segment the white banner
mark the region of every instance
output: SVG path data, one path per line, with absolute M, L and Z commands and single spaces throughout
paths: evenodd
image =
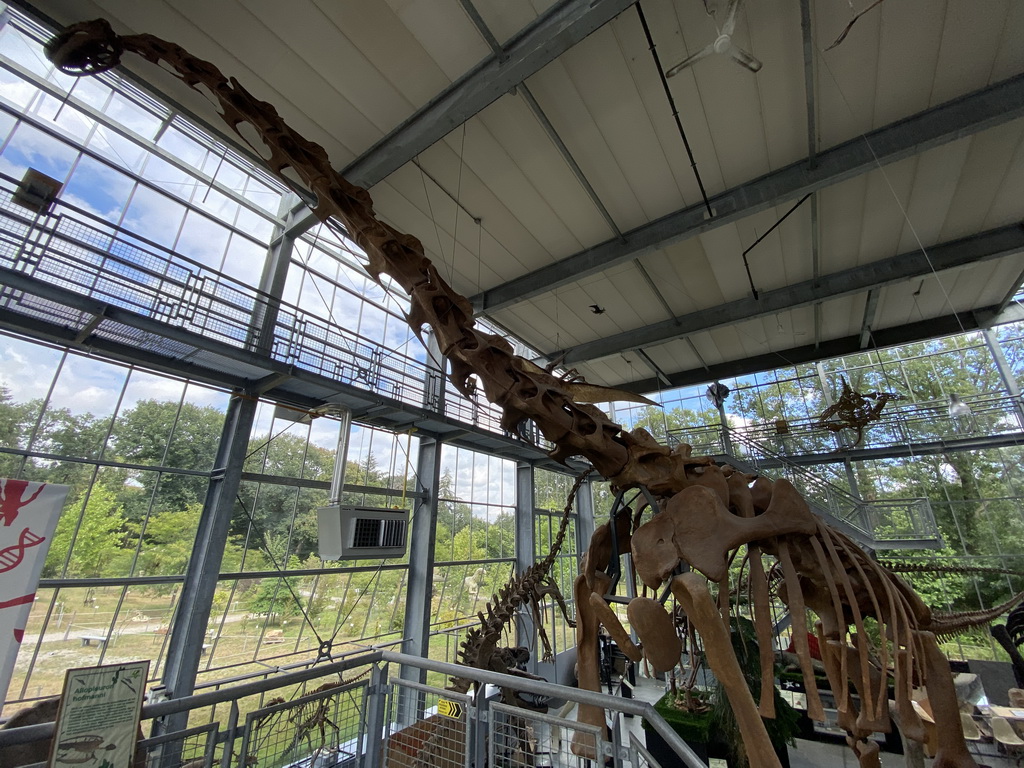
M 0 479 L 0 703 L 4 700 L 35 596 L 41 572 L 69 487 L 10 479 Z

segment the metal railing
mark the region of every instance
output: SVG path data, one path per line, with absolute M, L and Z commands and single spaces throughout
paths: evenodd
M 761 472 L 771 477 L 785 477 L 800 491 L 812 506 L 824 511 L 833 522 L 838 522 L 840 529 L 848 528 L 867 537 L 866 543 L 875 548 L 940 548 L 943 542 L 929 500 L 923 497 L 903 499 L 864 500 L 815 472 L 796 464 L 741 432 L 729 434 L 737 456 L 748 461 Z
M 949 401 L 944 399 L 920 402 L 888 402 L 878 421 L 872 421 L 864 428 L 861 441 L 854 447 L 855 432 L 849 429 L 833 432 L 820 427 L 817 418 L 754 421 L 730 427 L 730 433 L 741 435 L 762 444 L 778 446 L 778 453 L 793 455 L 823 454 L 854 449 L 868 449 L 957 440 L 970 437 L 1014 434 L 1024 431 L 1024 406 L 1020 399 L 1000 393 L 988 393 L 962 397 L 967 409 L 962 415 L 951 415 Z
M 677 755 L 679 764 L 699 768 L 706 766 L 649 703 L 380 650 L 375 650 L 330 663 L 182 698 L 144 705 L 143 721 L 152 720 L 159 735 L 141 740 L 136 759 L 144 758 L 146 768 L 242 768 L 254 764 L 264 768 L 464 768 L 487 765 L 514 768 L 541 765 L 583 766 L 596 764 L 624 768 L 656 768 L 657 764 L 640 740 L 623 726 L 624 715 L 640 716 Z M 485 686 L 510 687 L 522 694 L 605 708 L 609 728 L 592 727 L 557 715 L 507 706 L 491 699 Z M 480 683 L 481 695 L 461 694 L 392 676 L 390 664 L 452 676 L 470 677 Z M 53 733 L 53 722 L 0 731 L 0 749 L 50 740 Z M 342 674 L 363 668 L 364 672 L 344 681 Z M 573 754 L 572 744 L 590 756 Z
M 64 327 L 74 328 L 171 359 L 194 354 L 180 332 L 279 361 L 408 404 L 427 407 L 459 421 L 501 434 L 500 410 L 481 397 L 446 396 L 442 403 L 424 403 L 427 378 L 438 374 L 422 359 L 400 353 L 382 344 L 273 297 L 256 288 L 59 200 L 44 213 L 36 214 L 12 200 L 19 182 L 0 174 L 0 302 L 0 308 Z M 139 316 L 147 329 L 167 327 L 167 334 L 98 318 L 98 325 L 90 329 L 91 318 L 79 309 L 63 305 L 45 293 L 48 285 Z M 262 319 L 275 318 L 269 335 L 260 329 Z M 11 284 L 19 277 L 32 278 L 32 283 Z

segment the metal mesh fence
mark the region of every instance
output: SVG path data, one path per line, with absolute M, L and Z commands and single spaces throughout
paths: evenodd
M 599 728 L 549 715 L 500 704 L 491 704 L 491 729 L 489 743 L 489 765 L 495 768 L 585 768 L 595 764 L 590 757 L 609 754 L 606 743 Z M 603 764 L 603 757 L 596 764 Z
M 471 700 L 468 696 L 395 679 L 392 683 L 386 741 L 384 747 L 384 768 L 468 768 L 470 761 L 467 746 L 467 730 L 469 721 Z
M 356 763 L 362 750 L 362 735 L 365 731 L 365 713 L 366 681 L 347 684 L 333 682 L 322 685 L 311 693 L 289 701 L 271 699 L 270 705 L 247 714 L 244 738 L 237 765 L 242 766 L 256 765 L 260 768 L 324 768 Z
M 218 728 L 216 723 L 208 724 L 140 741 L 136 755 L 137 760 L 141 753 L 145 755 L 145 768 L 209 768 L 216 763 L 215 754 L 217 743 L 216 735 Z

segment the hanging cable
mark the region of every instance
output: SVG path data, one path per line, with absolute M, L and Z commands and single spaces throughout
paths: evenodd
M 867 135 L 862 133 L 861 136 L 885 182 L 893 199 L 900 211 L 920 251 L 925 258 L 933 276 L 943 295 L 946 305 L 951 310 L 962 334 L 967 332 L 945 286 L 941 280 L 928 252 L 895 189 L 887 173 Z M 836 77 L 824 56 L 819 56 L 827 71 L 851 117 L 857 117 Z
M 670 105 L 674 119 L 688 157 L 705 206 L 709 217 L 714 217 L 714 212 L 711 206 L 683 126 L 663 68 L 660 61 L 652 35 L 640 3 L 635 6 L 651 53 L 653 58 L 666 96 Z
M 747 257 L 748 253 L 761 242 L 780 225 L 808 199 L 810 198 L 812 193 L 807 193 L 767 230 L 760 236 L 747 248 L 742 253 L 743 262 L 754 299 L 758 300 L 759 296 L 753 282 Z
M 326 641 L 320 636 L 300 598 L 289 582 L 288 577 L 284 576 L 285 571 L 281 568 L 269 546 L 266 546 L 265 551 L 276 571 L 281 575 L 281 580 L 301 612 L 303 618 L 319 642 L 321 649 L 327 646 L 328 650 L 327 656 L 329 656 L 330 641 Z M 254 516 L 246 506 L 240 494 L 236 494 L 236 498 L 254 531 L 261 535 L 265 543 L 267 542 L 266 534 L 257 523 Z

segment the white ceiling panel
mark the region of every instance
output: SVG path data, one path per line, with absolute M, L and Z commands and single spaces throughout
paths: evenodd
M 966 236 L 983 228 L 1009 223 L 1023 217 L 1024 195 L 1001 189 L 1005 183 L 1021 182 L 1024 172 L 1022 146 L 1024 139 L 1024 121 L 1019 120 L 986 131 L 968 139 L 969 148 L 939 239 L 950 240 Z M 996 200 L 1006 201 L 1002 211 L 1009 211 L 1009 216 L 1005 213 L 992 215 Z M 1024 194 L 1024 186 L 1019 191 Z

